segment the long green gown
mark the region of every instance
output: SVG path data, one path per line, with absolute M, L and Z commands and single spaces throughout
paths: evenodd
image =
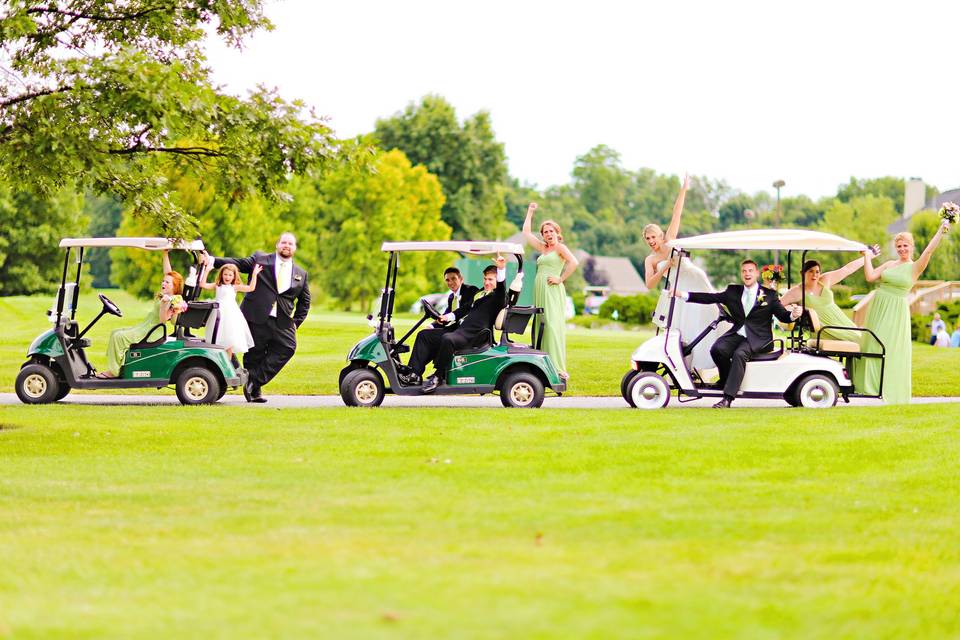
M 887 269 L 881 275 L 880 283 L 870 303 L 865 327 L 876 333 L 885 348 L 885 362 L 883 370 L 883 400 L 889 404 L 909 404 L 912 394 L 912 354 L 910 314 L 907 302 L 907 297 L 913 285 L 913 263 L 904 263 Z M 854 379 L 857 390 L 864 393 L 875 394 L 879 391 L 881 379 L 881 361 L 877 358 L 863 358 L 861 366 L 855 368 Z M 867 334 L 864 340 L 864 350 L 870 352 L 880 352 L 880 346 L 871 335 Z
M 811 289 L 806 292 L 805 305 L 817 312 L 821 325 L 856 327 L 856 325 L 835 302 L 832 290 L 826 286 L 822 286 L 820 295 L 815 295 Z M 862 344 L 864 332 L 852 331 L 845 331 L 841 329 L 826 329 L 821 334 L 824 339 L 851 341 Z
M 127 349 L 130 345 L 143 339 L 154 326 L 160 323 L 160 300 L 156 299 L 151 309 L 141 322 L 133 327 L 117 329 L 111 332 L 108 342 L 107 351 L 107 367 L 110 372 L 118 376 L 122 367 Z
M 534 305 L 544 309 L 543 318 L 543 335 L 542 348 L 550 357 L 559 371 L 566 371 L 565 341 L 566 309 L 566 294 L 564 284 L 548 285 L 547 278 L 551 276 L 561 277 L 565 263 L 555 251 L 538 256 L 534 293 Z

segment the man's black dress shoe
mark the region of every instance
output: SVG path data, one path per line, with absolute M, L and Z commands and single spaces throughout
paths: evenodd
M 713 408 L 730 408 L 732 401 L 726 398 L 723 398 L 718 402 L 713 405 Z
M 434 374 L 425 379 L 423 383 L 422 390 L 425 393 L 431 393 L 439 386 L 440 382 L 438 376 Z
M 252 397 L 250 401 L 250 402 L 255 403 L 266 403 L 268 400 L 264 397 L 263 396 L 258 394 L 258 395 Z
M 421 384 L 422 379 L 420 375 L 412 371 L 399 373 L 398 371 L 398 378 L 401 383 L 406 386 L 415 386 Z
M 245 382 L 242 388 L 244 397 L 247 402 L 252 402 L 253 396 L 253 382 L 249 381 Z

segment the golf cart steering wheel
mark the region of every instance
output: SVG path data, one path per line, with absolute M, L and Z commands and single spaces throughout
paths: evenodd
M 109 313 L 118 317 L 122 317 L 122 312 L 115 303 L 110 300 L 103 294 L 97 294 L 103 306 L 105 311 Z
M 435 307 L 423 297 L 420 302 L 423 310 L 427 316 L 435 320 L 439 319 L 440 315 L 441 315 Z

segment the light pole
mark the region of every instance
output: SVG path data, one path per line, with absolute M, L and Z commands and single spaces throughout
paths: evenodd
M 775 228 L 779 228 L 781 217 L 781 199 L 780 192 L 781 188 L 785 186 L 785 180 L 779 179 L 774 182 L 772 186 L 776 189 L 777 199 L 775 215 Z M 775 248 L 774 264 L 779 264 L 779 250 Z

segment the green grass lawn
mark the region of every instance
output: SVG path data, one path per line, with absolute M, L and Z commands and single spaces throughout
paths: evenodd
M 956 637 L 960 634 L 959 441 L 960 405 L 806 411 L 689 409 L 675 412 L 449 410 L 277 410 L 242 407 L 3 407 L 0 412 L 0 638 L 184 637 L 465 638 L 677 637 L 812 638 Z
M 370 331 L 364 315 L 318 311 L 311 314 L 299 333 L 299 346 L 294 358 L 268 388 L 269 394 L 337 394 L 338 374 L 351 347 Z M 629 358 L 634 349 L 652 334 L 651 330 L 627 331 L 578 328 L 567 333 L 569 367 L 572 377 L 569 387 L 570 395 L 618 395 L 620 379 L 629 366 Z M 0 340 L 0 391 L 12 392 L 16 374 L 25 358 L 27 348 L 34 337 L 49 326 L 43 311 L 50 305 L 50 296 L 0 297 L 0 313 L 5 327 Z M 914 396 L 957 395 L 960 391 L 960 350 L 936 349 L 927 345 L 915 344 L 913 358 Z M 104 366 L 106 337 L 111 329 L 136 323 L 147 312 L 150 302 L 138 301 L 122 291 L 109 291 L 109 295 L 125 313 L 124 319 L 106 315 L 89 334 L 94 342 L 89 354 L 94 365 Z M 81 297 L 79 319 L 83 325 L 91 319 L 101 307 L 94 294 L 87 294 Z M 417 318 L 407 315 L 395 319 L 398 337 L 413 325 Z

